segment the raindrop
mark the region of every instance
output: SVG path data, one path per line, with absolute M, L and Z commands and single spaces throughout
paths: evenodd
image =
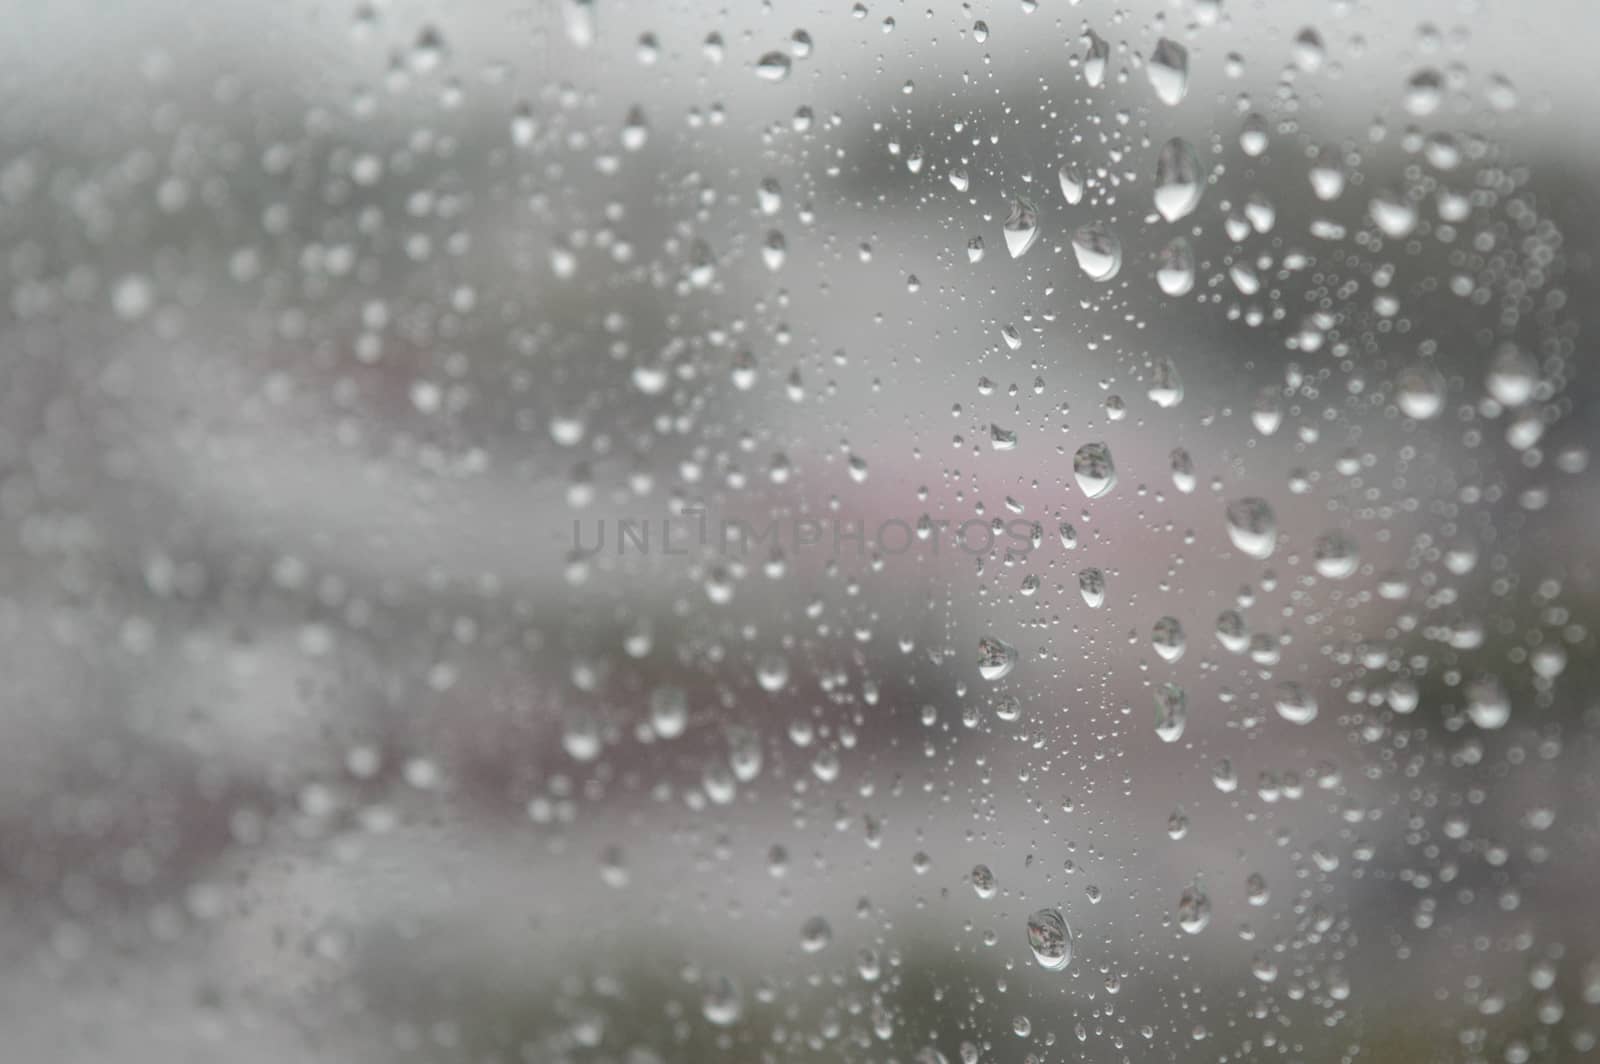
M 1240 146 L 1247 156 L 1257 157 L 1265 152 L 1269 141 L 1269 127 L 1265 118 L 1253 112 L 1245 116 L 1242 124 L 1239 139 Z
M 1369 213 L 1373 221 L 1384 234 L 1393 239 L 1402 239 L 1409 235 L 1416 226 L 1418 215 L 1415 206 L 1400 194 L 1392 191 L 1381 191 L 1369 203 Z
M 1027 939 L 1036 961 L 1043 968 L 1054 971 L 1065 969 L 1072 961 L 1072 940 L 1070 931 L 1059 909 L 1053 908 L 1041 908 L 1027 918 Z
M 1102 282 L 1112 280 L 1120 270 L 1122 255 L 1121 242 L 1113 230 L 1104 222 L 1094 222 L 1078 227 L 1072 235 L 1072 246 L 1079 267 L 1092 280 Z
M 1498 678 L 1491 676 L 1484 676 L 1471 683 L 1467 689 L 1467 711 L 1471 721 L 1483 730 L 1496 730 L 1502 728 L 1509 720 L 1511 713 L 1510 700 Z
M 1430 365 L 1418 364 L 1401 371 L 1395 382 L 1395 397 L 1397 404 L 1404 415 L 1418 421 L 1431 419 L 1438 416 L 1444 409 L 1446 386 L 1443 376 Z
M 1082 201 L 1085 190 L 1085 184 L 1080 172 L 1076 165 L 1063 163 L 1058 170 L 1058 182 L 1064 198 L 1069 205 L 1077 205 Z
M 1316 718 L 1318 711 L 1317 703 L 1314 697 L 1298 684 L 1293 682 L 1283 682 L 1277 689 L 1274 700 L 1277 711 L 1282 718 L 1291 723 L 1302 725 L 1307 724 Z
M 1195 265 L 1192 245 L 1186 237 L 1178 236 L 1171 241 L 1158 253 L 1156 265 L 1156 279 L 1161 290 L 1167 295 L 1173 297 L 1183 296 L 1192 290 L 1195 282 Z
M 1015 648 L 998 639 L 991 637 L 984 637 L 979 640 L 979 672 L 984 679 L 992 682 L 1002 679 L 1012 671 L 1018 659 L 1018 654 Z
M 1521 406 L 1532 398 L 1537 387 L 1539 369 L 1534 360 L 1513 343 L 1504 343 L 1499 346 L 1490 364 L 1486 379 L 1486 386 L 1490 396 L 1503 406 L 1510 408 Z
M 1197 885 L 1191 884 L 1184 889 L 1180 897 L 1177 912 L 1177 918 L 1180 928 L 1188 934 L 1198 934 L 1206 928 L 1211 918 L 1211 904 L 1205 892 Z
M 1084 36 L 1087 48 L 1083 63 L 1083 71 L 1085 82 L 1092 88 L 1097 88 L 1104 84 L 1110 53 L 1110 45 L 1093 30 L 1086 30 Z
M 1197 483 L 1192 458 L 1185 448 L 1176 448 L 1170 453 L 1169 460 L 1174 487 L 1181 493 L 1188 494 L 1194 491 Z
M 814 916 L 805 921 L 801 928 L 801 941 L 802 949 L 807 953 L 815 953 L 820 951 L 830 944 L 832 937 L 831 927 L 824 917 Z
M 1318 574 L 1328 579 L 1346 579 L 1356 572 L 1359 562 L 1359 549 L 1355 540 L 1343 531 L 1335 530 L 1323 534 L 1316 541 L 1313 548 L 1313 564 Z
M 1186 637 L 1181 624 L 1175 617 L 1165 616 L 1157 621 L 1153 627 L 1151 640 L 1153 648 L 1164 661 L 1175 662 L 1182 658 L 1186 649 Z
M 1155 207 L 1163 219 L 1169 223 L 1177 221 L 1191 213 L 1200 203 L 1204 187 L 1199 160 L 1193 147 L 1181 137 L 1174 137 L 1166 142 L 1158 155 L 1153 196 Z
M 1246 497 L 1229 503 L 1226 508 L 1226 523 L 1229 536 L 1235 548 L 1255 559 L 1263 560 L 1271 556 L 1275 549 L 1277 540 L 1277 531 L 1275 514 L 1267 501 L 1257 497 Z
M 1183 100 L 1188 88 L 1188 53 L 1185 47 L 1167 38 L 1161 38 L 1149 59 L 1147 66 L 1147 74 L 1151 84 L 1160 100 L 1170 106 L 1175 106 Z
M 1117 479 L 1111 453 L 1104 443 L 1092 442 L 1080 446 L 1074 455 L 1073 469 L 1077 484 L 1088 498 L 1097 499 L 1108 493 L 1115 485 Z
M 1147 392 L 1148 396 L 1159 408 L 1170 408 L 1179 404 L 1184 396 L 1183 385 L 1178 369 L 1170 357 L 1160 357 L 1154 361 L 1151 379 Z
M 1092 608 L 1099 608 L 1105 602 L 1105 579 L 1102 569 L 1091 567 L 1079 571 L 1078 578 L 1080 593 L 1085 603 Z
M 759 77 L 770 82 L 776 82 L 781 81 L 788 77 L 791 69 L 791 60 L 789 55 L 783 52 L 774 50 L 764 54 L 758 61 L 756 65 L 756 72 Z
M 1018 197 L 1013 202 L 1009 215 L 1003 224 L 1003 230 L 1007 248 L 1012 258 L 1019 258 L 1032 247 L 1038 236 L 1038 222 L 1036 209 L 1031 202 Z
M 1248 648 L 1250 637 L 1244 618 L 1237 610 L 1228 609 L 1219 613 L 1216 624 L 1216 633 L 1218 640 L 1228 652 L 1237 654 L 1242 653 Z
M 1158 688 L 1155 696 L 1157 713 L 1155 730 L 1161 740 L 1168 743 L 1176 742 L 1183 735 L 1187 719 L 1186 694 L 1182 688 L 1172 683 L 1165 683 Z

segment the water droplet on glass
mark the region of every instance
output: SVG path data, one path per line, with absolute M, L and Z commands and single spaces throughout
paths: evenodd
M 1176 662 L 1182 658 L 1186 649 L 1186 636 L 1181 624 L 1175 617 L 1165 616 L 1157 620 L 1153 627 L 1151 641 L 1156 652 L 1166 662 Z
M 824 917 L 814 916 L 805 921 L 801 928 L 801 941 L 802 949 L 807 953 L 814 953 L 820 951 L 830 944 L 832 937 L 831 927 Z
M 759 77 L 767 81 L 776 82 L 784 80 L 789 75 L 791 68 L 791 59 L 789 55 L 783 52 L 774 50 L 763 55 L 756 64 L 756 72 Z
M 1157 713 L 1155 730 L 1161 740 L 1168 743 L 1176 742 L 1183 735 L 1187 719 L 1186 694 L 1182 688 L 1172 683 L 1165 683 L 1157 688 L 1155 696 Z
M 1345 189 L 1347 178 L 1343 162 L 1337 150 L 1329 148 L 1319 152 L 1308 173 L 1309 179 L 1314 193 L 1319 200 L 1330 202 L 1339 198 Z
M 1012 258 L 1018 258 L 1032 247 L 1038 236 L 1038 222 L 1036 209 L 1031 202 L 1018 197 L 1013 202 L 1010 212 L 1003 224 L 1003 232 L 1008 250 Z
M 1313 546 L 1313 564 L 1318 574 L 1329 579 L 1345 579 L 1354 574 L 1359 564 L 1359 548 L 1355 540 L 1343 531 L 1335 530 L 1320 535 Z
M 1159 99 L 1170 106 L 1175 106 L 1183 100 L 1188 88 L 1188 53 L 1185 47 L 1167 38 L 1160 38 L 1146 65 L 1148 78 Z
M 1484 676 L 1472 682 L 1466 690 L 1468 715 L 1474 724 L 1484 730 L 1496 730 L 1505 726 L 1511 716 L 1511 706 L 1509 698 L 1498 678 L 1491 676 Z
M 1076 228 L 1072 236 L 1072 246 L 1079 268 L 1093 280 L 1102 282 L 1112 280 L 1121 269 L 1122 249 L 1120 240 L 1112 229 L 1104 222 L 1094 222 Z
M 1078 485 L 1087 497 L 1094 499 L 1104 496 L 1115 486 L 1117 478 L 1110 450 L 1104 443 L 1092 442 L 1080 446 L 1074 455 L 1073 470 Z
M 1241 126 L 1239 141 L 1241 148 L 1248 156 L 1257 157 L 1264 153 L 1269 143 L 1269 127 L 1265 117 L 1253 112 L 1245 116 Z
M 1491 361 L 1486 378 L 1486 386 L 1490 396 L 1503 406 L 1513 408 L 1520 406 L 1532 399 L 1538 384 L 1539 367 L 1535 361 L 1515 344 L 1505 343 L 1500 345 Z
M 702 1011 L 707 1020 L 716 1026 L 730 1026 L 738 1020 L 742 1012 L 743 1003 L 741 994 L 736 984 L 728 976 L 717 974 L 708 978 L 702 1000 Z
M 1443 376 L 1430 365 L 1418 364 L 1403 370 L 1398 376 L 1395 383 L 1395 397 L 1397 404 L 1404 415 L 1417 421 L 1433 419 L 1443 411 L 1446 391 L 1446 386 Z
M 1083 569 L 1078 575 L 1080 593 L 1085 603 L 1092 608 L 1099 608 L 1105 602 L 1105 580 L 1103 571 L 1098 568 L 1093 567 Z
M 978 864 L 973 867 L 971 874 L 971 881 L 976 895 L 981 899 L 987 900 L 994 897 L 997 891 L 996 880 L 990 868 L 984 864 Z
M 1158 254 L 1156 262 L 1156 279 L 1161 290 L 1167 295 L 1173 297 L 1183 296 L 1192 290 L 1195 282 L 1195 263 L 1192 245 L 1186 237 L 1180 236 L 1170 241 Z
M 1082 201 L 1085 190 L 1085 185 L 1081 173 L 1075 164 L 1062 164 L 1058 171 L 1058 182 L 1064 198 L 1069 205 L 1077 205 Z
M 1176 366 L 1170 357 L 1163 356 L 1156 359 L 1153 365 L 1150 383 L 1147 392 L 1148 396 L 1157 406 L 1166 409 L 1180 404 L 1184 394 L 1182 380 Z
M 1280 717 L 1291 723 L 1302 725 L 1310 723 L 1317 716 L 1318 708 L 1315 698 L 1297 683 L 1286 682 L 1279 685 L 1275 693 L 1274 702 Z
M 1177 915 L 1178 924 L 1183 931 L 1189 934 L 1198 934 L 1206 928 L 1211 918 L 1211 904 L 1207 895 L 1198 885 L 1191 884 L 1183 890 L 1178 904 Z
M 1059 909 L 1053 908 L 1041 908 L 1028 917 L 1026 928 L 1028 943 L 1038 964 L 1048 970 L 1056 971 L 1064 969 L 1070 965 L 1072 958 L 1072 940 L 1070 931 Z
M 1010 673 L 1018 660 L 1018 654 L 1015 648 L 998 639 L 991 637 L 980 638 L 978 646 L 979 654 L 978 662 L 980 675 L 986 680 L 998 681 Z
M 1243 653 L 1248 647 L 1250 638 L 1247 626 L 1242 614 L 1233 609 L 1226 609 L 1219 613 L 1216 624 L 1216 633 L 1218 640 L 1227 651 L 1237 654 Z
M 1271 556 L 1275 549 L 1277 540 L 1276 517 L 1267 501 L 1257 497 L 1247 497 L 1230 502 L 1226 508 L 1226 523 L 1229 536 L 1235 548 L 1255 559 L 1263 560 Z
M 1186 494 L 1192 493 L 1195 489 L 1197 482 L 1192 458 L 1185 448 L 1176 448 L 1168 455 L 1174 487 L 1180 492 Z
M 1087 47 L 1083 63 L 1083 73 L 1085 81 L 1091 88 L 1097 88 L 1104 84 L 1110 53 L 1110 44 L 1092 30 L 1086 30 L 1084 36 Z
M 1153 196 L 1154 204 L 1161 217 L 1168 222 L 1174 222 L 1190 214 L 1200 203 L 1204 187 L 1204 178 L 1201 172 L 1199 160 L 1193 147 L 1184 138 L 1174 137 L 1167 141 L 1158 155 Z
M 1443 77 L 1437 70 L 1426 68 L 1414 74 L 1408 81 L 1404 96 L 1404 104 L 1408 113 L 1416 117 L 1424 117 L 1433 113 L 1437 110 L 1443 98 Z

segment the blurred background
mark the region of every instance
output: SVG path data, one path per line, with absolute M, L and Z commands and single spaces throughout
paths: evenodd
M 6 268 L 0 426 L 0 1015 L 15 1060 L 461 1062 L 1260 1060 L 1508 1061 L 1593 1059 L 1600 1032 L 1600 775 L 1594 473 L 1598 128 L 1589 103 L 1600 10 L 1581 0 L 1196 0 L 667 4 L 608 1 L 106 4 L 10 4 L 0 123 L 0 238 Z M 730 522 L 776 532 L 750 549 L 718 542 Z

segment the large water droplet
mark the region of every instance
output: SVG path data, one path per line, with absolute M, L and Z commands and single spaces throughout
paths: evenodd
M 1255 559 L 1263 560 L 1271 556 L 1275 549 L 1277 540 L 1276 518 L 1271 506 L 1263 499 L 1256 497 L 1247 497 L 1230 502 L 1226 508 L 1226 523 L 1229 536 L 1235 548 Z
M 1400 193 L 1387 189 L 1375 195 L 1369 205 L 1369 214 L 1380 230 L 1391 239 L 1403 239 L 1411 233 L 1418 221 L 1416 206 Z
M 1218 640 L 1229 653 L 1242 654 L 1249 646 L 1250 636 L 1245 620 L 1237 610 L 1227 609 L 1219 613 L 1216 624 L 1216 633 Z
M 1188 53 L 1185 47 L 1167 38 L 1161 38 L 1150 56 L 1147 66 L 1147 75 L 1159 99 L 1170 106 L 1175 106 L 1183 100 L 1188 88 Z
M 1122 258 L 1122 249 L 1120 240 L 1112 229 L 1104 222 L 1094 222 L 1078 227 L 1072 235 L 1072 246 L 1078 265 L 1087 276 L 1096 281 L 1108 281 L 1114 278 L 1120 270 Z
M 1041 908 L 1027 918 L 1027 939 L 1036 961 L 1043 968 L 1054 971 L 1065 969 L 1072 961 L 1072 940 L 1070 931 L 1059 909 L 1053 908 Z
M 1099 608 L 1105 602 L 1105 580 L 1103 571 L 1095 566 L 1079 571 L 1078 578 L 1080 593 L 1086 604 L 1092 608 Z
M 1438 416 L 1444 408 L 1446 386 L 1443 376 L 1430 365 L 1418 364 L 1403 370 L 1398 376 L 1395 383 L 1395 398 L 1398 406 L 1406 416 L 1415 420 L 1428 420 Z
M 1484 730 L 1496 730 L 1505 726 L 1511 716 L 1511 706 L 1509 698 L 1499 679 L 1493 676 L 1483 676 L 1470 684 L 1467 690 L 1467 712 L 1473 723 Z
M 1181 624 L 1175 617 L 1163 616 L 1153 625 L 1151 641 L 1153 648 L 1164 661 L 1175 662 L 1182 658 L 1186 649 L 1186 636 Z
M 1204 178 L 1201 172 L 1199 159 L 1193 147 L 1181 137 L 1174 137 L 1166 142 L 1158 155 L 1153 196 L 1155 208 L 1166 222 L 1174 222 L 1190 214 L 1200 203 L 1204 187 Z
M 1185 729 L 1187 717 L 1186 694 L 1180 686 L 1172 683 L 1166 683 L 1157 688 L 1155 697 L 1157 713 L 1155 730 L 1161 740 L 1168 743 L 1176 742 L 1182 735 Z
M 1313 546 L 1313 564 L 1318 574 L 1329 579 L 1344 579 L 1354 574 L 1359 564 L 1359 546 L 1352 537 L 1339 529 L 1322 534 Z
M 1064 198 L 1069 205 L 1078 205 L 1083 198 L 1085 187 L 1084 179 L 1078 167 L 1074 164 L 1063 163 L 1058 171 L 1058 181 Z
M 1513 343 L 1503 343 L 1497 350 L 1490 364 L 1486 379 L 1486 386 L 1490 396 L 1502 405 L 1508 407 L 1518 407 L 1529 401 L 1537 388 L 1539 368 L 1536 362 Z
M 979 657 L 978 661 L 980 674 L 985 680 L 998 681 L 1010 673 L 1017 662 L 1018 654 L 1015 648 L 996 638 L 983 636 L 978 643 Z
M 1176 297 L 1184 295 L 1193 289 L 1195 278 L 1195 263 L 1192 245 L 1186 237 L 1178 236 L 1168 243 L 1158 254 L 1156 262 L 1156 278 L 1159 286 L 1166 295 Z
M 730 1026 L 738 1020 L 742 1012 L 742 997 L 736 984 L 726 975 L 713 975 L 707 979 L 702 1000 L 702 1011 L 707 1020 L 716 1026 Z
M 1110 44 L 1092 30 L 1086 30 L 1084 36 L 1087 48 L 1083 63 L 1083 72 L 1086 83 L 1091 87 L 1100 87 L 1104 82 L 1110 54 Z
M 766 53 L 760 57 L 756 65 L 756 73 L 762 79 L 773 82 L 781 81 L 788 77 L 792 63 L 790 56 L 784 52 L 775 50 Z
M 832 930 L 826 919 L 819 915 L 810 918 L 801 926 L 801 941 L 802 949 L 808 953 L 819 952 L 832 942 Z
M 1163 356 L 1155 360 L 1147 393 L 1150 399 L 1160 408 L 1170 408 L 1180 404 L 1184 393 L 1182 380 L 1178 370 L 1171 358 Z
M 1278 687 L 1274 700 L 1277 711 L 1283 719 L 1292 723 L 1302 725 L 1310 723 L 1317 716 L 1318 708 L 1315 698 L 1297 683 L 1285 682 Z
M 1117 479 L 1111 453 L 1104 443 L 1092 442 L 1080 446 L 1074 455 L 1073 466 L 1074 475 L 1081 490 L 1091 499 L 1101 498 L 1114 487 Z
M 1009 252 L 1012 258 L 1018 258 L 1032 247 L 1038 236 L 1038 225 L 1037 210 L 1031 202 L 1018 197 L 1013 202 L 1010 212 L 1003 224 L 1004 237 Z
M 1198 885 L 1191 884 L 1184 889 L 1180 897 L 1177 913 L 1177 919 L 1181 929 L 1190 934 L 1197 934 L 1204 930 L 1211 920 L 1211 904 L 1207 895 Z

